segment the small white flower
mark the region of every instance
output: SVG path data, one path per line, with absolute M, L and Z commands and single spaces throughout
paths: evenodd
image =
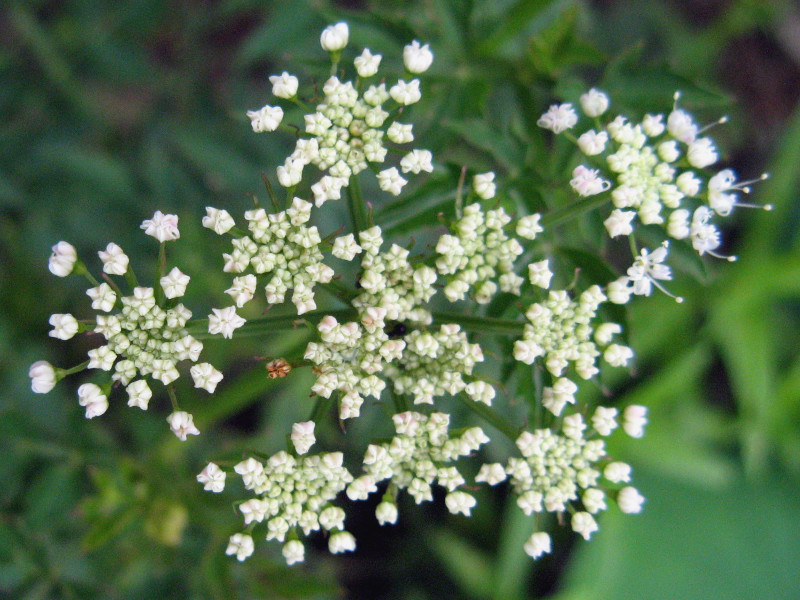
M 616 419 L 618 412 L 616 408 L 608 407 L 598 406 L 595 411 L 591 419 L 594 430 L 602 436 L 608 436 L 618 425 Z
M 312 421 L 293 423 L 291 436 L 291 440 L 298 454 L 302 455 L 307 453 L 316 440 L 314 433 L 315 423 Z
M 52 247 L 52 253 L 49 259 L 48 267 L 51 273 L 59 277 L 65 277 L 71 273 L 77 260 L 77 253 L 75 247 L 65 241 L 61 241 Z
M 551 279 L 553 275 L 549 268 L 549 258 L 541 261 L 534 263 L 528 265 L 528 273 L 529 279 L 532 284 L 545 289 L 549 288 Z
M 311 186 L 311 190 L 315 198 L 315 203 L 317 207 L 322 206 L 327 200 L 337 200 L 341 198 L 341 189 L 349 183 L 347 179 L 340 177 L 336 177 L 329 175 L 325 175 L 316 183 Z
M 412 142 L 414 138 L 412 131 L 412 124 L 403 124 L 396 121 L 389 126 L 386 134 L 389 140 L 397 144 L 404 144 Z
M 527 215 L 519 219 L 515 229 L 517 235 L 528 240 L 534 240 L 537 234 L 545 231 L 539 223 L 541 216 L 538 212 L 532 215 Z
M 685 209 L 679 209 L 672 212 L 669 217 L 667 225 L 667 232 L 673 239 L 684 239 L 690 236 L 689 217 L 689 211 Z
M 115 275 L 124 275 L 128 269 L 129 259 L 120 246 L 112 242 L 108 244 L 105 251 L 99 251 L 98 254 L 103 264 L 103 271 L 108 274 Z
M 659 114 L 655 115 L 650 114 L 646 114 L 643 119 L 641 124 L 643 132 L 650 137 L 656 137 L 661 135 L 665 130 L 665 126 L 663 122 L 663 115 Z
M 390 88 L 389 93 L 393 100 L 402 105 L 411 105 L 421 100 L 420 83 L 419 79 L 414 79 L 409 82 L 400 79 L 395 85 Z
M 588 116 L 594 118 L 602 115 L 608 109 L 609 103 L 609 99 L 606 94 L 592 87 L 588 92 L 581 95 L 579 99 L 583 112 Z
M 171 214 L 164 214 L 160 211 L 156 211 L 151 219 L 146 220 L 141 224 L 140 228 L 144 230 L 146 234 L 155 238 L 160 242 L 172 241 L 179 239 L 180 235 L 178 227 L 179 216 Z
M 338 507 L 330 506 L 324 509 L 319 515 L 318 521 L 322 528 L 328 531 L 336 529 L 342 530 L 344 527 L 345 511 Z
M 493 486 L 505 480 L 507 476 L 503 466 L 499 463 L 491 463 L 487 464 L 483 464 L 475 478 L 475 482 L 485 482 Z
M 349 499 L 354 501 L 359 500 L 366 500 L 370 494 L 377 490 L 374 480 L 368 475 L 364 475 L 351 482 L 347 488 L 346 493 Z
M 87 353 L 89 360 L 88 368 L 93 369 L 99 369 L 107 371 L 111 370 L 113 364 L 117 357 L 117 354 L 112 351 L 108 345 L 89 350 Z
M 577 125 L 578 118 L 572 105 L 568 103 L 558 104 L 551 105 L 547 112 L 542 115 L 537 122 L 538 126 L 548 129 L 558 134 Z
M 246 275 L 234 278 L 232 287 L 226 290 L 225 293 L 229 294 L 234 301 L 237 307 L 241 308 L 254 297 L 257 281 L 256 275 L 251 274 Z
M 133 407 L 137 407 L 143 410 L 147 410 L 149 402 L 152 397 L 152 392 L 145 380 L 136 380 L 125 387 L 129 395 L 128 406 Z
M 572 530 L 584 537 L 584 539 L 589 540 L 592 533 L 598 530 L 598 526 L 592 515 L 587 512 L 577 512 L 572 515 L 571 522 Z
M 613 483 L 629 482 L 631 478 L 631 468 L 628 464 L 621 462 L 612 462 L 606 466 L 603 472 L 603 476 L 609 481 Z
M 595 514 L 601 511 L 606 510 L 607 506 L 605 502 L 605 493 L 601 490 L 597 488 L 590 488 L 585 490 L 581 497 L 582 502 L 588 513 Z
M 489 406 L 492 404 L 492 400 L 495 396 L 496 393 L 493 387 L 485 382 L 480 380 L 472 382 L 465 387 L 465 391 L 471 399 L 477 402 L 481 402 Z
M 416 174 L 420 173 L 422 171 L 429 172 L 433 172 L 432 159 L 432 153 L 427 150 L 421 150 L 415 149 L 401 159 L 400 165 L 401 169 L 404 173 L 412 172 Z
M 206 207 L 206 216 L 202 218 L 202 223 L 203 227 L 209 228 L 219 235 L 226 233 L 235 226 L 235 221 L 227 211 L 223 209 L 217 209 L 213 207 Z
M 635 259 L 634 264 L 628 269 L 627 274 L 630 281 L 633 282 L 633 293 L 637 295 L 650 295 L 652 283 L 661 289 L 661 285 L 656 282 L 659 280 L 669 280 L 672 278 L 670 268 L 663 263 L 667 256 L 668 243 L 664 241 L 664 244 L 651 253 L 645 248 L 642 249 L 639 256 Z
M 633 357 L 633 351 L 629 347 L 617 344 L 610 344 L 604 352 L 604 360 L 610 365 L 616 367 L 621 367 L 626 366 Z
M 628 486 L 620 490 L 617 496 L 617 502 L 620 509 L 623 513 L 634 514 L 640 513 L 642 509 L 642 505 L 645 500 L 634 487 Z
M 341 531 L 330 536 L 328 545 L 330 553 L 334 554 L 354 551 L 356 547 L 356 541 L 353 535 L 346 531 Z
M 600 325 L 596 328 L 593 336 L 596 343 L 602 346 L 608 345 L 612 341 L 613 336 L 622 332 L 622 327 L 616 323 L 608 322 Z
M 698 128 L 689 114 L 684 111 L 679 109 L 675 109 L 669 115 L 667 121 L 667 130 L 672 137 L 686 144 L 691 144 L 695 139 L 698 132 Z
M 630 405 L 623 411 L 623 428 L 628 435 L 635 438 L 641 438 L 644 434 L 644 427 L 647 423 L 647 408 L 640 405 Z
M 365 78 L 373 76 L 377 73 L 382 57 L 380 54 L 372 54 L 369 49 L 365 48 L 362 52 L 362 54 L 354 59 L 354 64 L 359 77 Z
M 614 209 L 604 223 L 610 237 L 616 237 L 620 235 L 630 236 L 633 231 L 632 221 L 636 216 L 636 211 L 625 211 L 618 209 Z
M 598 169 L 590 169 L 582 165 L 578 165 L 573 171 L 573 177 L 570 181 L 571 187 L 580 195 L 585 197 L 595 195 L 610 189 L 610 182 L 601 177 Z
M 335 52 L 343 49 L 347 44 L 349 40 L 349 28 L 346 22 L 341 22 L 327 26 L 320 36 L 320 42 L 322 49 L 331 52 Z
M 551 539 L 548 533 L 542 532 L 534 532 L 524 545 L 525 552 L 534 559 L 546 553 L 551 553 Z
M 433 61 L 433 53 L 429 50 L 429 44 L 421 45 L 416 39 L 404 47 L 403 55 L 403 59 L 405 67 L 409 72 L 417 74 L 425 72 L 431 65 Z
M 171 299 L 183 296 L 190 280 L 189 276 L 183 273 L 175 266 L 166 276 L 162 277 L 159 281 L 166 298 Z
M 75 317 L 70 314 L 57 314 L 50 315 L 49 322 L 53 329 L 49 333 L 50 336 L 62 340 L 69 340 L 79 331 L 79 325 Z
M 704 168 L 713 164 L 718 160 L 718 155 L 712 140 L 708 138 L 699 138 L 692 142 L 689 146 L 687 153 L 687 159 L 691 165 L 697 168 Z
M 496 191 L 496 185 L 494 182 L 495 176 L 495 172 L 486 172 L 488 173 L 476 174 L 473 178 L 473 189 L 480 198 L 487 200 L 494 198 Z
M 276 130 L 282 121 L 284 114 L 283 109 L 279 106 L 274 106 L 267 105 L 256 111 L 247 111 L 246 115 L 250 118 L 253 131 L 257 133 L 266 132 L 270 132 Z
M 458 491 L 452 491 L 445 498 L 445 503 L 450 513 L 455 514 L 461 513 L 465 516 L 470 516 L 471 510 L 476 504 L 475 498 L 466 492 Z
M 209 363 L 198 363 L 191 367 L 190 372 L 196 388 L 200 388 L 204 389 L 210 393 L 214 392 L 218 384 L 223 378 L 223 374 L 216 369 Z
M 629 284 L 629 277 L 622 277 L 609 283 L 607 287 L 607 293 L 609 301 L 616 304 L 626 304 L 630 299 L 634 289 Z
M 565 436 L 574 440 L 580 440 L 583 436 L 583 432 L 586 428 L 586 424 L 584 423 L 582 415 L 579 413 L 575 413 L 564 417 L 562 428 L 563 433 Z
M 398 514 L 397 506 L 393 502 L 383 501 L 376 508 L 376 518 L 380 525 L 390 524 L 394 524 L 397 522 Z
M 286 99 L 293 98 L 297 93 L 299 82 L 297 78 L 285 71 L 280 75 L 273 75 L 269 77 L 269 80 L 272 85 L 272 91 L 275 96 Z
M 289 188 L 295 186 L 302 180 L 303 168 L 306 163 L 301 159 L 293 159 L 290 157 L 285 160 L 285 164 L 277 167 L 276 171 L 279 182 L 282 187 Z
M 95 384 L 91 383 L 87 383 L 80 386 L 78 389 L 79 404 L 86 409 L 86 418 L 90 419 L 105 413 L 108 408 L 108 401 L 106 396 L 101 388 Z
M 52 390 L 56 383 L 56 375 L 55 370 L 49 362 L 45 361 L 36 361 L 29 369 L 29 376 L 31 379 L 31 388 L 34 393 L 44 394 Z
M 605 149 L 608 139 L 608 135 L 606 131 L 598 132 L 590 130 L 578 137 L 577 143 L 580 149 L 585 155 L 590 156 L 601 154 Z
M 408 181 L 401 176 L 395 166 L 378 173 L 378 179 L 379 187 L 384 191 L 386 191 L 396 196 L 400 194 L 403 187 Z
M 237 533 L 230 537 L 226 551 L 226 555 L 236 555 L 237 560 L 243 561 L 251 555 L 252 555 L 254 548 L 254 543 L 252 538 L 249 534 Z
M 224 489 L 226 478 L 226 474 L 220 467 L 211 461 L 197 476 L 196 478 L 198 482 L 204 485 L 204 490 L 219 493 L 223 491 Z
M 212 314 L 208 318 L 208 331 L 212 334 L 221 334 L 225 338 L 232 338 L 234 330 L 245 324 L 246 320 L 238 315 L 234 306 L 232 306 L 222 309 L 212 309 Z
M 355 255 L 361 253 L 362 249 L 356 242 L 353 234 L 351 233 L 335 239 L 332 250 L 333 255 L 341 259 L 349 261 L 353 259 Z
M 680 156 L 680 151 L 677 142 L 674 140 L 669 140 L 663 142 L 658 145 L 657 150 L 659 158 L 667 163 L 671 163 L 677 160 Z
M 170 428 L 177 437 L 182 441 L 186 441 L 188 435 L 199 435 L 199 431 L 194 424 L 192 415 L 184 411 L 177 411 L 170 414 L 167 418 Z

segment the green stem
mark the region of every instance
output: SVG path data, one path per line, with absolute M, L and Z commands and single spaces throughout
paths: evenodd
M 542 227 L 545 227 L 559 224 L 576 218 L 584 213 L 599 207 L 609 202 L 610 198 L 604 194 L 588 197 L 573 204 L 554 211 L 543 216 L 541 220 Z
M 160 281 L 161 278 L 165 276 L 166 268 L 166 263 L 165 242 L 160 242 L 158 258 L 158 270 L 154 285 L 154 293 L 157 305 L 163 307 L 166 299 Z
M 84 370 L 88 367 L 89 361 L 87 360 L 71 368 L 65 369 L 55 369 L 56 375 L 57 380 L 60 380 L 67 376 Z
M 513 441 L 517 439 L 522 428 L 511 423 L 490 407 L 484 404 L 467 399 L 464 394 L 458 394 L 458 398 L 471 410 Z
M 432 315 L 435 324 L 455 323 L 460 325 L 463 329 L 478 333 L 508 334 L 515 335 L 521 335 L 524 330 L 525 322 L 514 320 L 470 315 L 437 311 L 433 311 Z
M 360 232 L 369 228 L 369 221 L 367 209 L 360 186 L 359 180 L 357 176 L 353 175 L 350 179 L 349 185 L 347 189 L 348 203 L 348 207 L 353 225 L 353 232 L 356 236 Z
M 354 308 L 333 310 L 320 310 L 306 313 L 302 315 L 291 314 L 287 315 L 266 316 L 249 320 L 239 329 L 234 334 L 237 339 L 247 337 L 258 337 L 276 331 L 294 329 L 304 321 L 314 324 L 318 323 L 324 316 L 332 316 L 340 322 L 355 318 L 357 314 Z M 211 339 L 219 339 L 219 336 L 208 333 L 208 319 L 198 319 L 190 322 L 187 326 L 187 332 L 198 340 Z

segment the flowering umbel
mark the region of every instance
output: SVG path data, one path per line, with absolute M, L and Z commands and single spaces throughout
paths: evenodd
M 402 52 L 403 77 L 381 74 L 382 56 L 365 47 L 353 60 L 354 77 L 348 80 L 349 26 L 341 21 L 324 29 L 318 41 L 331 60 L 331 75 L 312 91 L 286 70 L 269 77 L 274 101 L 247 114 L 254 132 L 291 131 L 294 149 L 274 174 L 287 195 L 281 204 L 267 179 L 272 211 L 258 205 L 244 212 L 242 229 L 228 210 L 208 206 L 201 225 L 230 241 L 220 266 L 226 277 L 226 306 L 206 309 L 207 319 L 194 322 L 183 300 L 192 278 L 176 266 L 167 271 L 165 246 L 179 241 L 178 216 L 158 211 L 140 227 L 160 244 L 158 276 L 149 287 L 139 284 L 124 249 L 112 242 L 99 252 L 103 281 L 93 278 L 74 246 L 62 241 L 53 246 L 47 268 L 57 277 L 87 276 L 93 317 L 88 319 L 57 312 L 50 317 L 50 337 L 60 340 L 91 334 L 86 362 L 63 370 L 42 359 L 29 366 L 32 391 L 46 394 L 64 377 L 87 368 L 99 371 L 99 377 L 78 387 L 78 401 L 88 419 L 110 411 L 117 388 L 125 388 L 129 405 L 147 411 L 156 386 L 166 387 L 173 408 L 165 420 L 180 441 L 200 433 L 192 415 L 179 407 L 174 384 L 187 369 L 195 387 L 215 394 L 223 373 L 200 357 L 204 339 L 238 348 L 239 337 L 263 335 L 266 356 L 259 358 L 258 376 L 281 381 L 309 370 L 310 394 L 292 400 L 311 416 L 279 434 L 285 450 L 248 448 L 236 459 L 206 463 L 196 478 L 206 491 L 216 494 L 247 493 L 236 505 L 244 530 L 231 534 L 225 552 L 242 562 L 256 551 L 255 534 L 279 542 L 287 565 L 305 561 L 307 537 L 323 537 L 331 554 L 356 551 L 356 538 L 345 529 L 345 505 L 381 494 L 374 513 L 381 526 L 399 521 L 398 495 L 405 491 L 418 505 L 440 496 L 449 513 L 470 517 L 478 502 L 474 484 L 506 485 L 526 516 L 553 513 L 587 541 L 599 528 L 598 515 L 613 505 L 625 513 L 640 513 L 645 500 L 631 483 L 632 467 L 611 457 L 606 441 L 620 431 L 635 439 L 644 436 L 648 408 L 599 404 L 588 388 L 605 386 L 606 369 L 628 367 L 635 359 L 623 332 L 623 303 L 664 288 L 673 276 L 668 253 L 685 239 L 699 255 L 719 256 L 720 237 L 714 221 L 731 213 L 749 188 L 728 169 L 705 173 L 719 158 L 715 144 L 676 101 L 668 114 L 646 114 L 638 123 L 612 113 L 610 97 L 594 88 L 575 103 L 552 104 L 537 125 L 571 138 L 585 160 L 569 165 L 569 189 L 577 199 L 576 216 L 596 195 L 608 236 L 630 238 L 630 260 L 614 275 L 567 270 L 547 212 L 527 211 L 517 189 L 492 171 L 464 174 L 450 195 L 453 210 L 421 228 L 421 244 L 392 237 L 393 226 L 379 224 L 381 191 L 402 196 L 411 177 L 435 172 L 432 152 L 408 146 L 416 141 L 409 108 L 421 99 L 421 76 L 433 66 L 431 46 L 414 40 Z M 329 416 L 348 437 L 366 412 L 373 426 L 357 476 L 348 469 L 344 452 L 311 450 L 332 441 L 321 421 Z M 537 528 L 521 549 L 534 559 L 552 551 L 551 534 Z M 293 350 L 272 348 L 271 331 L 294 329 L 304 338 Z M 504 435 L 517 446 L 516 456 L 497 458 L 504 450 L 490 446 L 489 434 Z M 362 194 L 359 176 L 370 169 L 376 176 L 369 201 Z M 527 419 L 509 408 L 530 405 Z M 300 125 L 283 122 L 299 112 L 304 112 Z M 346 206 L 330 204 L 346 195 Z

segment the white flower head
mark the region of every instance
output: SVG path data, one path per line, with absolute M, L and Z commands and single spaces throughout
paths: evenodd
M 494 182 L 495 176 L 495 172 L 485 172 L 487 173 L 477 174 L 473 177 L 473 189 L 480 198 L 487 200 L 494 198 L 496 191 L 496 185 Z
M 403 57 L 405 68 L 410 72 L 416 74 L 425 72 L 431 65 L 433 61 L 433 53 L 429 50 L 429 44 L 421 45 L 416 39 L 404 47 Z
M 546 553 L 551 553 L 551 537 L 545 532 L 534 532 L 524 545 L 525 552 L 534 559 Z
M 65 241 L 61 241 L 52 247 L 52 252 L 49 260 L 48 267 L 51 273 L 59 277 L 65 277 L 71 273 L 77 260 L 77 253 L 75 247 Z
M 105 251 L 99 251 L 98 254 L 103 264 L 103 271 L 108 274 L 115 275 L 124 275 L 128 269 L 129 259 L 120 246 L 112 242 L 108 244 Z
M 184 411 L 175 411 L 168 416 L 166 420 L 167 420 L 173 433 L 182 441 L 186 441 L 188 435 L 199 435 L 199 431 L 194 424 L 192 415 Z
M 197 476 L 196 478 L 198 482 L 204 485 L 204 490 L 219 493 L 223 491 L 224 489 L 226 478 L 226 474 L 220 467 L 211 461 Z
M 52 390 L 55 385 L 57 380 L 55 370 L 49 362 L 45 361 L 35 361 L 29 369 L 29 376 L 31 380 L 31 388 L 33 392 L 42 394 L 47 393 Z
M 276 130 L 282 121 L 284 114 L 283 109 L 279 106 L 274 106 L 267 105 L 256 111 L 247 111 L 246 115 L 250 118 L 253 131 L 257 133 L 266 132 L 270 132 Z
M 324 29 L 320 37 L 320 42 L 322 49 L 331 52 L 339 51 L 346 47 L 349 40 L 349 28 L 346 22 L 340 22 L 333 25 L 330 25 Z
M 380 54 L 372 54 L 369 49 L 365 48 L 360 55 L 354 59 L 354 64 L 359 77 L 365 78 L 373 76 L 376 74 L 379 68 L 382 57 Z
M 203 227 L 209 228 L 219 235 L 226 233 L 235 226 L 235 222 L 228 211 L 221 209 L 217 209 L 213 207 L 206 207 L 206 216 L 202 218 L 202 223 Z
M 48 333 L 52 337 L 63 340 L 69 340 L 79 331 L 79 324 L 73 315 L 69 314 L 57 314 L 50 315 L 49 322 L 54 328 Z
M 249 534 L 237 533 L 230 537 L 226 552 L 227 555 L 236 555 L 237 560 L 243 561 L 253 553 L 254 549 L 254 543 L 252 538 Z
M 572 105 L 568 103 L 551 105 L 547 112 L 542 115 L 537 122 L 538 126 L 552 131 L 557 134 L 574 127 L 577 123 L 578 118 Z
M 272 85 L 272 91 L 275 96 L 286 99 L 293 98 L 297 93 L 299 83 L 298 78 L 289 74 L 289 73 L 285 71 L 280 75 L 274 75 L 269 77 L 269 80 Z
M 316 440 L 314 433 L 315 424 L 314 421 L 309 421 L 292 424 L 291 440 L 298 454 L 302 455 L 307 453 Z
M 146 220 L 141 224 L 140 228 L 144 230 L 146 234 L 155 238 L 160 242 L 172 241 L 179 239 L 180 235 L 178 227 L 179 216 L 171 214 L 164 214 L 160 211 L 156 211 L 151 219 Z
M 421 171 L 429 172 L 429 173 L 433 171 L 432 159 L 432 153 L 427 150 L 414 149 L 408 154 L 402 158 L 400 163 L 402 172 L 406 173 L 411 172 L 418 175 Z
M 234 305 L 223 309 L 212 309 L 212 313 L 208 318 L 208 331 L 212 334 L 219 334 L 228 339 L 232 338 L 233 332 L 240 327 L 245 324 L 246 320 L 237 314 Z
M 170 272 L 159 280 L 165 296 L 169 299 L 181 297 L 185 294 L 186 288 L 190 280 L 189 276 L 181 272 L 178 267 L 174 267 Z
M 588 92 L 581 95 L 579 99 L 583 112 L 588 116 L 594 118 L 602 115 L 608 109 L 609 103 L 609 99 L 606 94 L 592 87 Z
M 101 388 L 95 384 L 91 383 L 87 383 L 80 386 L 78 389 L 79 404 L 86 408 L 86 418 L 90 419 L 105 413 L 108 408 L 108 401 L 106 396 Z
M 216 387 L 223 378 L 223 374 L 216 369 L 209 363 L 198 363 L 191 367 L 190 372 L 196 388 L 201 388 L 211 393 L 215 392 Z
M 402 189 L 407 182 L 407 180 L 400 175 L 396 167 L 391 167 L 391 168 L 378 172 L 378 180 L 379 186 L 383 191 L 387 191 L 393 195 L 397 196 L 401 193 Z

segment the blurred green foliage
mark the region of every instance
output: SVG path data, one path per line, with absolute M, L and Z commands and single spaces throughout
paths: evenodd
M 745 0 L 702 2 L 531 0 L 304 1 L 194 0 L 118 2 L 29 0 L 0 7 L 0 116 L 0 439 L 4 460 L 0 462 L 0 595 L 29 600 L 40 598 L 533 598 L 796 598 L 800 583 L 800 545 L 790 531 L 800 519 L 800 359 L 800 253 L 797 224 L 800 171 L 799 59 L 787 37 L 800 16 L 788 3 Z M 443 167 L 395 202 L 375 198 L 375 221 L 404 240 L 452 211 L 452 192 L 462 166 L 497 170 L 508 209 L 556 215 L 569 199 L 566 170 L 574 157 L 568 144 L 550 146 L 535 120 L 554 99 L 573 100 L 591 84 L 605 89 L 622 112 L 667 111 L 677 88 L 684 92 L 682 103 L 707 123 L 728 112 L 733 122 L 714 131 L 727 163 L 747 178 L 769 169 L 773 178 L 756 188 L 756 199 L 776 205 L 774 213 L 741 212 L 727 236 L 740 261 L 732 265 L 686 259 L 674 283 L 686 304 L 659 297 L 635 303 L 627 316 L 638 367 L 634 379 L 604 382 L 617 403 L 646 403 L 652 423 L 644 440 L 621 442 L 611 452 L 632 463 L 648 503 L 642 516 L 605 515 L 595 540 L 577 544 L 566 530 L 557 534 L 555 554 L 534 564 L 520 549 L 531 524 L 501 492 L 481 491 L 475 517 L 461 520 L 435 506 L 401 511 L 401 525 L 386 531 L 371 524 L 370 508 L 353 508 L 360 551 L 344 558 L 315 551 L 301 567 L 287 568 L 277 549 L 265 544 L 243 565 L 223 555 L 227 537 L 239 527 L 231 493 L 204 494 L 193 478 L 208 460 L 238 457 L 244 447 L 278 450 L 291 423 L 310 414 L 307 373 L 275 383 L 248 356 L 290 355 L 304 346 L 307 334 L 243 340 L 235 347 L 206 345 L 212 363 L 226 366 L 226 381 L 210 401 L 183 396 L 205 434 L 183 445 L 165 432 L 166 398 L 155 398 L 149 413 L 113 408 L 101 419 L 86 422 L 74 396 L 78 383 L 69 378 L 44 397 L 30 393 L 27 367 L 40 358 L 66 367 L 81 361 L 87 348 L 48 339 L 47 317 L 54 312 L 80 312 L 85 300 L 80 281 L 52 279 L 45 267 L 50 245 L 65 238 L 87 257 L 113 240 L 127 250 L 140 272 L 152 268 L 155 249 L 137 228 L 156 208 L 180 214 L 182 239 L 169 258 L 194 277 L 189 306 L 214 306 L 225 286 L 219 249 L 198 226 L 205 205 L 225 207 L 235 214 L 264 192 L 260 172 L 271 173 L 290 150 L 288 137 L 253 136 L 243 111 L 261 106 L 269 96 L 268 75 L 287 69 L 307 80 L 326 69 L 317 34 L 326 24 L 347 19 L 353 47 L 368 45 L 397 63 L 403 45 L 414 38 L 430 42 L 437 58 L 425 81 L 424 101 L 414 110 L 415 131 Z M 588 275 L 608 269 L 590 256 L 598 247 L 599 221 L 591 211 L 578 221 L 559 225 L 554 257 Z M 356 458 L 361 452 L 332 424 L 318 437 Z M 366 418 L 351 427 L 351 437 L 386 425 Z M 333 209 L 329 232 L 346 217 Z

